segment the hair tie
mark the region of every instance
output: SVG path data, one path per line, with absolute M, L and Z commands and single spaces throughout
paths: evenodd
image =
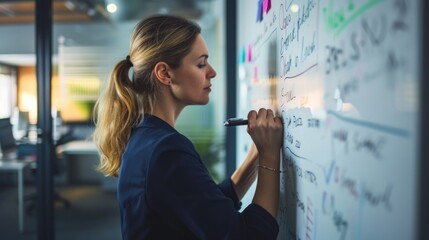
M 129 54 L 128 56 L 127 54 L 126 59 L 127 63 L 132 67 L 133 67 L 133 63 L 131 62 Z

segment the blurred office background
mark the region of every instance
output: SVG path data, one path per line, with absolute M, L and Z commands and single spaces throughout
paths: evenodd
M 53 0 L 53 54 L 52 97 L 53 137 L 56 144 L 55 171 L 54 175 L 55 191 L 64 201 L 55 201 L 55 234 L 57 239 L 120 239 L 120 222 L 115 193 L 116 187 L 115 179 L 106 178 L 94 170 L 98 160 L 96 154 L 85 146 L 70 144 L 86 142 L 93 130 L 92 111 L 95 101 L 105 85 L 110 71 L 114 64 L 128 55 L 130 36 L 135 25 L 141 18 L 158 13 L 181 15 L 195 21 L 201 25 L 209 50 L 211 63 L 217 71 L 217 76 L 213 81 L 210 103 L 205 106 L 191 106 L 185 109 L 177 124 L 177 129 L 193 141 L 215 180 L 219 181 L 225 177 L 225 130 L 222 124 L 226 117 L 225 36 L 225 0 Z M 33 147 L 37 140 L 37 95 L 35 41 L 35 0 L 0 1 L 0 119 L 10 118 L 18 154 L 37 163 L 37 155 Z M 37 167 L 33 166 L 24 171 L 24 230 L 20 231 L 18 224 L 17 180 L 14 173 L 0 172 L 0 233 L 3 239 L 37 239 L 37 211 L 44 211 L 33 208 Z

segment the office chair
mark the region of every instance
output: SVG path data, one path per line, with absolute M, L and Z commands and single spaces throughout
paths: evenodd
M 32 215 L 37 205 L 37 193 L 33 193 L 24 197 L 24 201 L 28 201 L 29 202 L 26 206 L 26 212 L 28 215 Z M 75 140 L 74 136 L 73 138 L 71 131 L 67 133 L 62 135 L 56 142 L 54 146 L 54 149 L 70 141 Z M 58 193 L 54 191 L 54 203 L 59 203 L 64 207 L 68 209 L 71 205 L 70 201 L 63 197 Z M 60 161 L 61 163 L 63 159 L 58 156 L 58 155 L 55 150 L 54 159 L 54 174 L 61 174 L 62 167 L 60 165 Z M 37 167 L 31 170 L 34 176 L 36 175 L 37 171 Z
M 1 148 L 2 156 L 5 159 L 13 159 L 17 157 L 16 152 L 17 144 L 13 135 L 12 125 L 10 121 L 10 118 L 4 118 L 0 119 L 0 144 Z

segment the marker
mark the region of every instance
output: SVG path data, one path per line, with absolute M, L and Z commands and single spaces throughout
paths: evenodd
M 247 119 L 239 118 L 232 118 L 228 119 L 228 120 L 224 122 L 224 126 L 228 126 L 227 127 L 231 126 L 235 126 L 246 125 L 248 124 L 248 120 Z

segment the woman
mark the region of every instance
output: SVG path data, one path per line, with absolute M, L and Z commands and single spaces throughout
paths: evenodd
M 110 81 L 104 94 L 97 102 L 96 107 L 97 118 L 96 122 L 95 139 L 101 155 L 99 168 L 105 175 L 118 177 L 118 199 L 121 217 L 122 239 L 275 239 L 278 232 L 278 226 L 275 219 L 278 206 L 279 182 L 279 159 L 282 135 L 282 122 L 269 110 L 250 111 L 248 115 L 248 131 L 254 143 L 245 161 L 231 177 L 218 185 L 215 184 L 190 141 L 175 130 L 175 123 L 184 106 L 208 104 L 211 87 L 211 80 L 217 74 L 208 62 L 208 50 L 201 34 L 199 26 L 182 18 L 170 16 L 154 16 L 141 21 L 136 27 L 131 40 L 129 56 L 118 63 L 113 70 Z M 259 173 L 256 192 L 252 204 L 239 213 L 240 200 L 257 177 Z M 131 80 L 128 73 L 132 69 Z

